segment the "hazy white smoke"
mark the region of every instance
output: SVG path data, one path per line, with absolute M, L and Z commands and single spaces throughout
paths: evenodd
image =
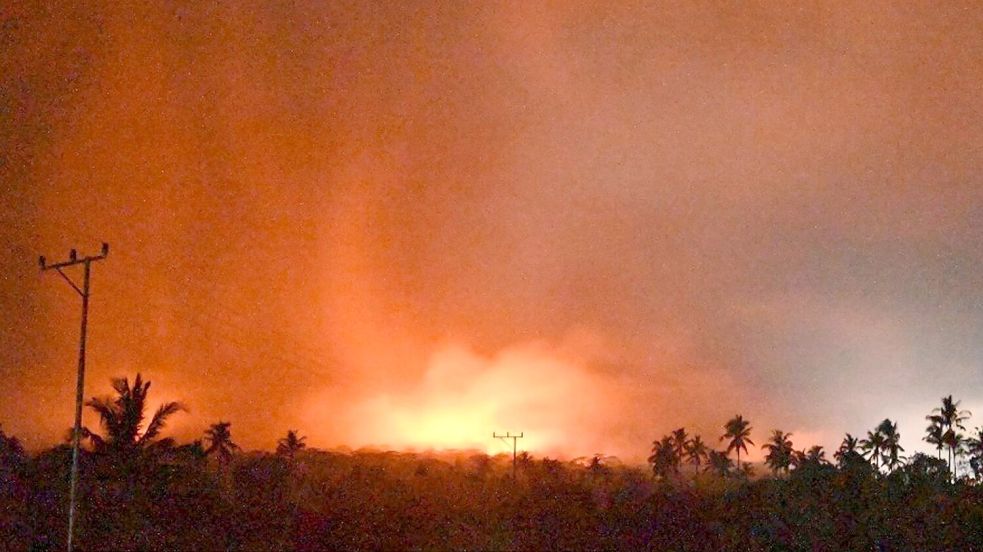
M 344 442 L 354 446 L 363 445 L 421 449 L 438 448 L 472 448 L 492 453 L 504 450 L 502 443 L 492 438 L 492 432 L 523 432 L 525 436 L 520 442 L 521 448 L 540 454 L 568 456 L 592 452 L 603 443 L 604 424 L 616 396 L 626 396 L 617 380 L 592 372 L 588 359 L 575 359 L 569 352 L 535 342 L 509 347 L 491 356 L 481 355 L 463 344 L 446 344 L 433 353 L 419 382 L 405 388 L 370 393 L 348 409 L 346 419 L 353 425 Z M 307 413 L 316 419 L 330 402 L 317 401 Z

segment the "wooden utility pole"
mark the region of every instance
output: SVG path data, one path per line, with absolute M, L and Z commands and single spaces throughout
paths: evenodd
M 516 477 L 516 468 L 517 446 L 517 439 L 523 437 L 524 432 L 514 435 L 508 432 L 504 435 L 500 435 L 493 431 L 493 438 L 503 439 L 502 440 L 507 443 L 506 439 L 513 439 L 513 471 L 512 469 L 513 481 Z
M 109 248 L 108 243 L 103 243 L 100 255 L 79 258 L 75 249 L 70 250 L 68 261 L 48 265 L 44 256 L 39 256 L 39 264 L 42 271 L 54 269 L 82 298 L 82 306 L 80 340 L 78 360 L 75 418 L 72 442 L 72 457 L 67 548 L 69 552 L 73 551 L 73 539 L 76 510 L 76 499 L 83 400 L 88 308 L 90 292 L 90 263 L 104 259 L 108 256 Z M 83 282 L 81 288 L 70 278 L 61 269 L 80 264 L 84 265 Z

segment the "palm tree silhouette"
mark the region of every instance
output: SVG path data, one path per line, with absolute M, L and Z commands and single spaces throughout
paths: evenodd
M 958 476 L 957 472 L 958 468 L 958 457 L 963 454 L 965 441 L 964 435 L 955 428 L 951 428 L 946 431 L 943 437 L 943 444 L 948 447 L 951 460 L 952 476 L 953 482 Z
M 233 455 L 233 452 L 240 449 L 238 445 L 232 441 L 230 428 L 231 422 L 220 422 L 213 424 L 205 431 L 205 437 L 209 444 L 208 448 L 205 451 L 206 455 L 217 453 L 221 463 L 226 465 Z
M 897 430 L 897 423 L 885 418 L 879 425 L 877 430 L 883 437 L 883 459 L 888 469 L 893 471 L 896 467 L 902 463 L 903 457 L 899 454 L 905 450 L 899 445 L 900 435 Z
M 939 460 L 941 458 L 941 452 L 945 445 L 944 439 L 945 431 L 943 427 L 943 422 L 941 416 L 935 415 L 930 415 L 925 418 L 930 421 L 930 425 L 925 428 L 926 436 L 922 439 L 928 443 L 936 446 Z
M 721 476 L 727 476 L 730 472 L 733 466 L 733 462 L 724 451 L 710 450 L 708 457 L 707 471 L 712 471 Z
M 651 464 L 654 475 L 665 478 L 670 474 L 678 472 L 678 467 L 680 459 L 677 455 L 673 438 L 667 435 L 660 440 L 653 442 L 652 453 L 647 460 Z
M 860 441 L 849 433 L 846 433 L 844 438 L 839 448 L 834 454 L 834 458 L 839 458 L 851 452 L 856 452 L 859 442 Z
M 720 441 L 730 439 L 726 451 L 729 454 L 731 450 L 736 450 L 737 454 L 737 464 L 739 471 L 741 468 L 740 453 L 742 449 L 748 453 L 747 444 L 754 445 L 754 442 L 749 439 L 751 429 L 749 425 L 749 421 L 743 419 L 742 415 L 737 415 L 725 424 L 725 434 L 720 437 Z
M 297 431 L 292 430 L 288 430 L 286 436 L 278 441 L 276 452 L 279 455 L 284 456 L 293 461 L 296 453 L 306 448 L 306 437 L 299 437 Z
M 977 427 L 974 431 L 973 436 L 965 440 L 966 448 L 966 452 L 970 457 L 970 464 L 977 478 L 983 477 L 983 427 Z
M 847 432 L 840 446 L 836 452 L 834 452 L 834 458 L 837 460 L 840 467 L 844 467 L 853 460 L 862 457 L 857 450 L 859 445 L 859 440 Z
M 815 465 L 822 465 L 827 463 L 826 461 L 824 447 L 820 445 L 813 445 L 805 455 L 805 461 Z
M 690 463 L 693 464 L 695 472 L 699 471 L 702 462 L 706 462 L 708 455 L 708 448 L 699 435 L 695 435 L 690 441 L 686 443 L 686 456 Z
M 681 460 L 685 457 L 686 445 L 689 439 L 685 428 L 678 428 L 671 433 L 672 442 L 676 457 Z
M 776 476 L 780 470 L 787 473 L 792 460 L 793 446 L 790 438 L 792 433 L 785 433 L 777 429 L 773 431 L 770 441 L 761 447 L 768 451 L 765 462 L 773 471 Z
M 880 461 L 884 450 L 885 442 L 884 436 L 880 431 L 867 431 L 867 437 L 859 442 L 860 447 L 864 452 L 866 457 L 874 464 L 875 468 L 879 469 L 880 465 Z
M 956 464 L 960 449 L 962 437 L 958 430 L 965 430 L 963 423 L 972 414 L 968 411 L 959 409 L 960 401 L 955 401 L 951 394 L 942 398 L 942 406 L 932 410 L 935 417 L 929 416 L 933 421 L 937 421 L 944 429 L 942 441 L 949 449 L 949 460 L 953 481 L 956 477 Z
M 110 381 L 117 394 L 115 398 L 111 397 L 93 398 L 86 402 L 87 406 L 98 413 L 104 434 L 99 435 L 83 427 L 83 435 L 89 439 L 97 451 L 117 455 L 126 456 L 155 444 L 159 446 L 167 446 L 174 443 L 169 439 L 155 442 L 170 416 L 185 408 L 177 402 L 168 402 L 161 405 L 151 418 L 150 423 L 144 428 L 145 413 L 147 396 L 151 381 L 142 381 L 142 376 L 138 372 L 131 387 L 127 378 L 115 378 Z

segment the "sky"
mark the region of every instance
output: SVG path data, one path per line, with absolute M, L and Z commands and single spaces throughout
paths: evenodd
M 92 254 L 107 240 L 110 257 L 93 265 L 86 397 L 108 394 L 110 377 L 145 375 L 153 401 L 179 400 L 187 407 L 168 427 L 180 439 L 196 439 L 211 422 L 231 420 L 234 439 L 246 448 L 272 448 L 287 429 L 299 429 L 312 446 L 508 449 L 491 432 L 524 432 L 519 448 L 567 457 L 602 453 L 643 460 L 653 440 L 681 425 L 717 444 L 725 420 L 738 413 L 749 419 L 759 446 L 774 428 L 792 432 L 795 446 L 837 446 L 844 432 L 862 435 L 886 417 L 897 420 L 905 449 L 932 451 L 921 441 L 926 415 L 950 392 L 983 421 L 983 30 L 983 9 L 973 3 L 838 2 L 833 4 L 595 2 L 423 3 L 298 2 L 102 3 L 81 7 L 15 1 L 0 8 L 0 234 L 6 249 L 0 269 L 0 425 L 36 449 L 62 440 L 72 424 L 80 300 L 55 274 L 38 270 L 37 255 L 60 261 L 72 246 Z

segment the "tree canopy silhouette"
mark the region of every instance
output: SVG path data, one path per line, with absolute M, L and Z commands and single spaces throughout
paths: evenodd
M 685 447 L 686 457 L 689 462 L 694 466 L 694 470 L 698 472 L 702 463 L 707 461 L 709 449 L 705 443 L 699 435 L 696 435 L 687 442 Z
M 885 447 L 886 441 L 883 434 L 877 430 L 873 431 L 868 431 L 866 438 L 860 441 L 859 445 L 865 456 L 873 463 L 875 468 L 880 469 L 881 461 Z
M 975 477 L 978 479 L 983 479 L 983 427 L 977 427 L 974 431 L 972 436 L 966 440 L 966 452 L 970 457 L 969 461 Z
M 672 445 L 674 449 L 675 455 L 680 461 L 685 457 L 686 446 L 689 440 L 689 437 L 685 428 L 682 427 L 675 430 L 671 433 Z
M 230 431 L 231 422 L 221 421 L 210 426 L 205 433 L 205 438 L 208 443 L 208 446 L 205 451 L 206 455 L 210 455 L 217 454 L 220 462 L 224 464 L 229 462 L 232 458 L 234 452 L 241 449 L 238 445 L 232 441 L 231 430 Z
M 842 468 L 860 462 L 866 462 L 863 456 L 858 449 L 860 442 L 858 438 L 847 432 L 839 448 L 834 453 L 834 457 L 837 461 L 838 466 Z
M 793 447 L 791 440 L 790 441 L 791 434 L 775 429 L 772 434 L 769 441 L 761 447 L 768 451 L 766 455 L 765 462 L 772 470 L 776 474 L 780 471 L 788 472 L 792 461 Z
M 83 427 L 83 433 L 93 444 L 96 451 L 125 455 L 153 445 L 163 429 L 169 417 L 185 408 L 178 402 L 168 402 L 161 404 L 151 418 L 149 423 L 144 427 L 147 397 L 151 382 L 142 380 L 142 376 L 138 372 L 132 386 L 127 378 L 115 378 L 111 380 L 113 388 L 117 393 L 116 397 L 93 398 L 86 402 L 87 406 L 98 413 L 104 433 L 99 435 Z M 170 439 L 160 441 L 161 445 L 172 444 Z
M 897 428 L 897 423 L 885 418 L 879 425 L 877 430 L 883 437 L 883 454 L 882 458 L 886 467 L 890 470 L 894 470 L 903 462 L 904 458 L 900 453 L 904 451 L 904 448 L 900 446 L 900 435 Z
M 648 460 L 652 467 L 653 473 L 656 477 L 667 478 L 669 475 L 677 473 L 680 459 L 676 452 L 676 448 L 672 436 L 668 435 L 659 440 L 654 441 L 651 453 Z
M 790 434 L 776 429 L 762 447 L 775 476 L 753 477 L 746 459 L 736 470 L 728 452 L 708 449 L 697 434 L 684 439 L 678 429 L 653 442 L 652 478 L 641 469 L 598 454 L 568 462 L 519 456 L 522 477 L 510 478 L 511 459 L 506 456 L 429 454 L 367 451 L 340 453 L 307 448 L 304 437 L 292 429 L 278 443 L 276 454 L 258 451 L 235 458 L 230 422 L 217 422 L 205 434 L 209 452 L 221 462 L 205 462 L 206 448 L 198 441 L 166 449 L 167 455 L 134 455 L 147 461 L 121 463 L 105 455 L 89 455 L 83 475 L 85 517 L 79 535 L 80 548 L 123 550 L 311 550 L 339 548 L 415 549 L 792 550 L 983 550 L 983 472 L 983 427 L 962 441 L 977 480 L 965 476 L 953 484 L 946 460 L 915 453 L 904 463 L 897 424 L 890 419 L 880 422 L 863 442 L 847 433 L 836 453 L 837 467 L 827 463 L 823 446 L 793 450 Z M 14 439 L 0 431 L 0 550 L 60 549 L 70 447 L 62 445 L 31 458 Z M 730 428 L 748 444 L 750 427 L 742 417 Z M 680 462 L 703 463 L 699 449 L 706 451 L 707 469 L 680 470 Z M 303 464 L 297 469 L 282 457 L 303 450 Z M 871 443 L 870 462 L 857 451 Z M 679 456 L 678 442 L 683 442 L 686 456 Z
M 952 394 L 942 398 L 942 405 L 934 409 L 932 413 L 927 417 L 933 424 L 941 426 L 943 432 L 940 440 L 942 445 L 948 447 L 948 460 L 953 479 L 958 478 L 957 469 L 958 456 L 961 452 L 963 437 L 961 431 L 966 429 L 962 423 L 971 416 L 971 412 L 959 409 L 961 401 L 954 400 Z
M 292 460 L 295 457 L 296 453 L 306 448 L 306 437 L 299 436 L 297 431 L 292 430 L 288 430 L 286 436 L 278 441 L 276 452 L 279 455 L 284 456 Z
M 931 422 L 925 429 L 926 434 L 923 440 L 930 444 L 935 445 L 938 454 L 938 458 L 941 459 L 941 452 L 945 446 L 944 436 L 945 430 L 943 426 L 941 417 L 936 415 L 930 415 L 925 418 Z
M 726 476 L 730 474 L 733 467 L 733 461 L 723 452 L 715 450 L 710 450 L 708 457 L 708 465 L 707 470 L 712 472 L 720 476 Z
M 728 445 L 726 450 L 728 454 L 734 449 L 737 453 L 737 465 L 739 470 L 742 469 L 741 465 L 740 454 L 741 450 L 748 453 L 747 444 L 754 445 L 754 442 L 749 439 L 751 431 L 750 423 L 740 415 L 737 415 L 725 424 L 725 433 L 720 437 L 720 441 L 728 440 Z

